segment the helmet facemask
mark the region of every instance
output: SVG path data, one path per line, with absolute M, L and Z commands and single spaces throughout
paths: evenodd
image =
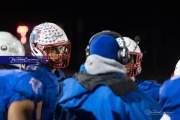
M 125 65 L 125 66 L 127 70 L 127 71 L 126 75 L 130 77 L 133 77 L 141 73 L 142 68 L 141 65 L 142 60 L 143 56 L 143 54 L 140 49 L 139 45 L 140 37 L 138 37 L 138 40 L 136 36 L 135 39 L 136 40 L 133 40 L 128 37 L 123 37 L 126 43 L 126 45 L 129 51 L 130 56 L 131 54 L 131 59 L 129 63 L 130 64 Z
M 142 53 L 130 52 L 131 58 L 131 60 L 129 64 L 125 65 L 125 66 L 127 70 L 127 71 L 126 75 L 130 77 L 133 77 L 141 73 L 142 68 L 141 65 L 143 54 Z
M 68 41 L 61 41 L 61 42 L 54 44 L 45 44 L 47 45 L 37 44 L 37 47 L 40 52 L 41 51 L 43 56 L 39 58 L 42 58 L 40 59 L 40 63 L 46 64 L 54 68 L 66 68 L 69 64 L 70 58 L 71 48 L 70 50 L 71 46 L 71 43 Z

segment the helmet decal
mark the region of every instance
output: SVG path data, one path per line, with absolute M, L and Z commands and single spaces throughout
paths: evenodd
M 49 44 L 60 41 L 64 34 L 63 31 L 60 31 L 56 28 L 51 25 L 47 24 L 49 23 L 45 23 L 43 24 L 42 24 L 38 26 L 35 27 L 34 31 L 35 32 L 31 34 L 32 39 L 34 38 L 35 43 L 37 42 L 43 44 Z M 58 39 L 59 38 L 61 39 Z

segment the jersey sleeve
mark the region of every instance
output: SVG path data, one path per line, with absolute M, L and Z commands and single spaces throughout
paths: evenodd
M 16 84 L 14 88 L 14 93 L 15 91 L 16 96 L 12 97 L 12 99 L 28 99 L 34 101 L 36 103 L 42 100 L 43 96 L 43 90 L 44 92 L 43 88 L 44 89 L 42 81 L 39 80 L 37 76 L 33 76 L 32 74 L 25 74 L 27 75 L 20 76 L 19 79 L 18 83 Z
M 165 81 L 164 82 L 162 85 L 162 87 L 160 89 L 160 105 L 162 106 L 162 110 L 166 112 L 166 114 L 174 116 L 177 116 L 175 115 L 179 116 L 180 110 L 179 106 L 180 104 L 180 98 L 179 94 L 180 88 L 179 86 L 180 82 L 180 78 L 175 78 L 177 79 L 169 80 L 169 79 Z

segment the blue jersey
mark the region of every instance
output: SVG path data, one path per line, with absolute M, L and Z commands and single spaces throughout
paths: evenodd
M 145 93 L 156 101 L 159 102 L 159 91 L 161 86 L 162 85 L 154 81 L 150 80 L 143 80 L 135 79 L 136 84 L 142 89 Z
M 44 93 L 45 91 L 45 93 L 43 97 L 43 103 L 41 113 L 41 120 L 52 120 L 54 116 L 55 113 L 54 113 L 58 97 L 59 97 L 59 82 L 57 82 L 65 77 L 65 76 L 63 72 L 59 69 L 56 69 L 56 74 L 52 73 L 53 72 L 48 69 L 42 66 L 34 65 L 33 64 L 28 66 L 27 65 L 27 70 L 30 71 L 31 71 L 41 76 L 41 78 L 39 79 L 43 80 L 43 83 L 44 81 L 46 85 L 45 88 Z
M 178 78 L 172 78 L 172 80 L 169 80 L 169 79 L 163 82 L 162 87 L 160 89 L 160 105 L 162 105 L 162 111 L 169 115 L 171 119 L 172 120 L 179 120 L 180 118 L 180 98 L 179 94 L 180 90 L 180 77 Z
M 86 88 L 79 82 L 81 80 L 78 80 L 73 77 L 74 78 L 68 78 L 63 81 L 62 85 L 63 85 L 61 97 L 58 102 L 58 105 L 63 107 L 65 110 L 70 111 L 75 115 L 77 120 L 159 120 L 161 117 L 163 115 L 158 113 L 162 110 L 159 104 L 151 98 L 144 93 L 139 87 L 135 90 L 118 96 L 114 93 L 110 87 L 104 84 L 97 86 L 94 88 L 90 90 Z M 124 90 L 119 85 L 119 89 Z
M 33 101 L 35 104 L 43 99 L 44 93 L 44 84 L 43 82 L 39 80 L 39 76 L 35 74 L 29 72 L 18 70 L 11 70 L 1 69 L 0 72 L 0 111 L 0 120 L 6 120 L 7 118 L 7 112 L 12 102 L 17 101 L 24 100 L 28 99 Z M 35 117 L 34 115 L 33 117 Z

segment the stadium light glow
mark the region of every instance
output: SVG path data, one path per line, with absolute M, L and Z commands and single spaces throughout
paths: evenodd
M 27 40 L 26 35 L 28 31 L 28 26 L 23 25 L 19 25 L 17 28 L 17 34 L 18 32 L 21 36 L 21 43 L 24 44 L 25 44 Z

